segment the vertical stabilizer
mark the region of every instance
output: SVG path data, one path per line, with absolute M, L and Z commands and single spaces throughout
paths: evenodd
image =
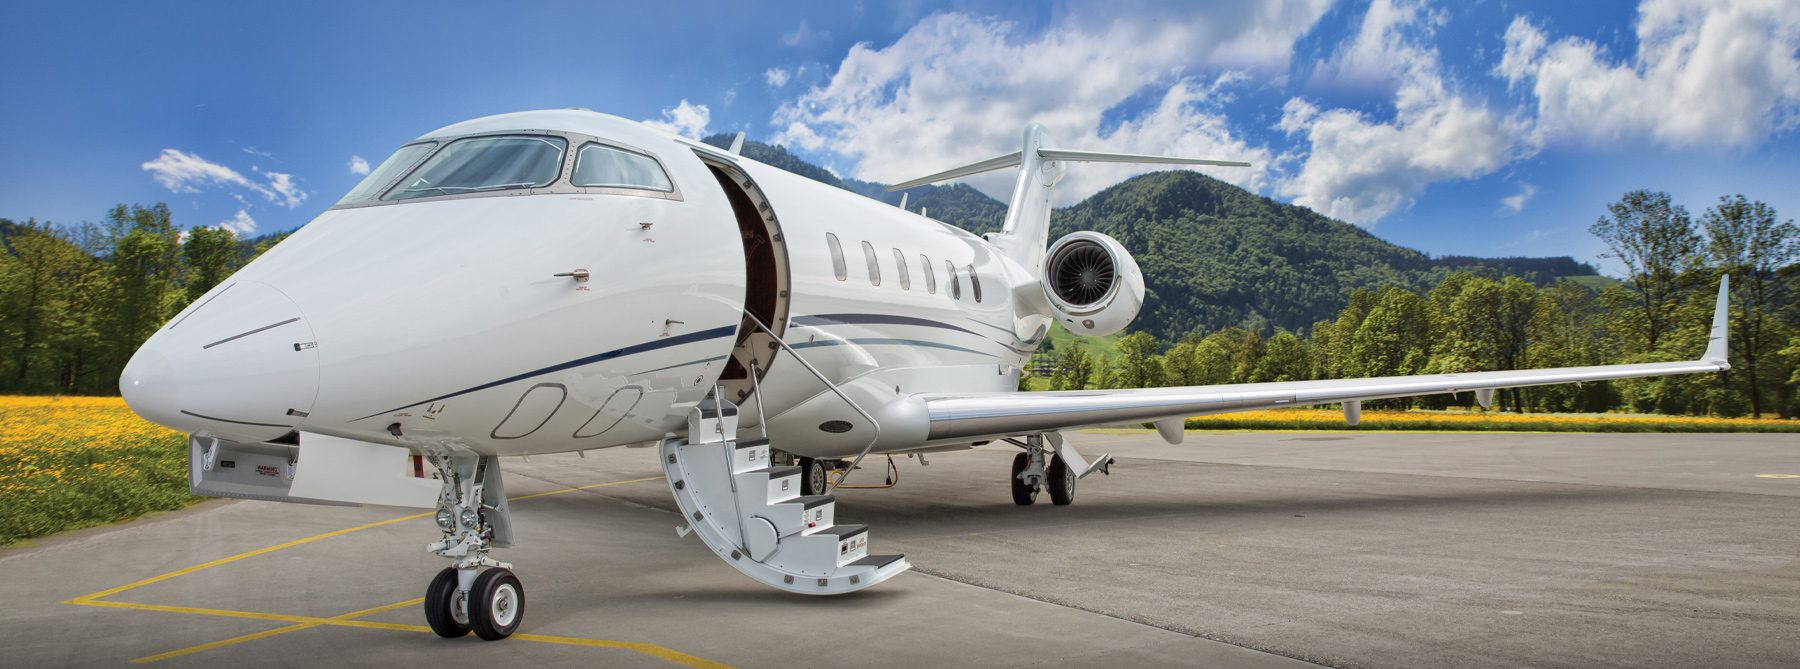
M 1057 145 L 1044 126 L 1033 123 L 1025 127 L 1018 175 L 1001 232 L 989 237 L 989 241 L 1032 274 L 1040 275 L 1048 241 L 1048 227 L 1055 185 L 1068 173 L 1063 161 L 1044 158 L 1039 149 L 1056 149 Z

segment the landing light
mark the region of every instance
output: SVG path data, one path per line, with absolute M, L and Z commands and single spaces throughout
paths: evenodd
M 452 513 L 448 507 L 439 507 L 435 515 L 435 521 L 443 530 L 448 531 L 452 529 Z

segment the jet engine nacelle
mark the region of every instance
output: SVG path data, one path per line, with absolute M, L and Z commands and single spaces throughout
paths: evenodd
M 1086 336 L 1103 336 L 1120 331 L 1132 322 L 1143 304 L 1145 288 L 1140 268 L 1128 252 L 1113 238 L 1096 232 L 1082 231 L 1065 236 L 1052 244 L 1046 255 L 1043 284 L 1055 318 L 1073 333 Z

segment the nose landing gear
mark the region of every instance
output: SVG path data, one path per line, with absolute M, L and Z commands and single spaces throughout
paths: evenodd
M 511 547 L 510 517 L 498 468 L 488 456 L 427 456 L 438 471 L 443 484 L 435 519 L 445 535 L 442 540 L 426 547 L 431 553 L 454 560 L 452 566 L 440 571 L 428 586 L 424 606 L 429 627 L 441 637 L 458 638 L 473 631 L 484 640 L 500 640 L 516 632 L 523 617 L 525 600 L 521 581 L 510 571 L 511 565 L 487 557 L 490 547 Z

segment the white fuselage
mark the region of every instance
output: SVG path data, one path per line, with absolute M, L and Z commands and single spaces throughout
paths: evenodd
M 782 286 L 774 329 L 814 367 L 882 421 L 883 433 L 874 453 L 968 445 L 929 443 L 915 393 L 1010 391 L 1049 320 L 1015 296 L 1015 286 L 1037 292 L 1035 278 L 974 235 L 891 206 L 615 117 L 574 110 L 503 115 L 457 124 L 426 136 L 440 139 L 519 130 L 577 133 L 625 145 L 659 159 L 677 188 L 673 196 L 606 189 L 527 189 L 335 207 L 185 309 L 144 345 L 120 382 L 133 408 L 150 420 L 190 433 L 206 432 L 245 441 L 278 440 L 296 431 L 416 447 L 432 445 L 492 455 L 547 453 L 653 442 L 683 429 L 693 406 L 723 382 L 732 400 L 746 394 L 742 423 L 748 433 L 760 433 L 759 411 L 784 450 L 817 458 L 853 455 L 870 443 L 870 425 L 801 364 L 760 339 L 746 339 L 746 294 L 758 280 Z M 778 262 L 754 272 L 731 198 L 707 163 L 738 169 L 761 198 Z M 760 396 L 743 380 L 724 379 L 734 354 L 760 355 Z M 844 280 L 827 243 L 828 233 L 839 241 Z M 586 282 L 555 274 L 588 270 Z M 879 285 L 870 278 L 870 247 Z

